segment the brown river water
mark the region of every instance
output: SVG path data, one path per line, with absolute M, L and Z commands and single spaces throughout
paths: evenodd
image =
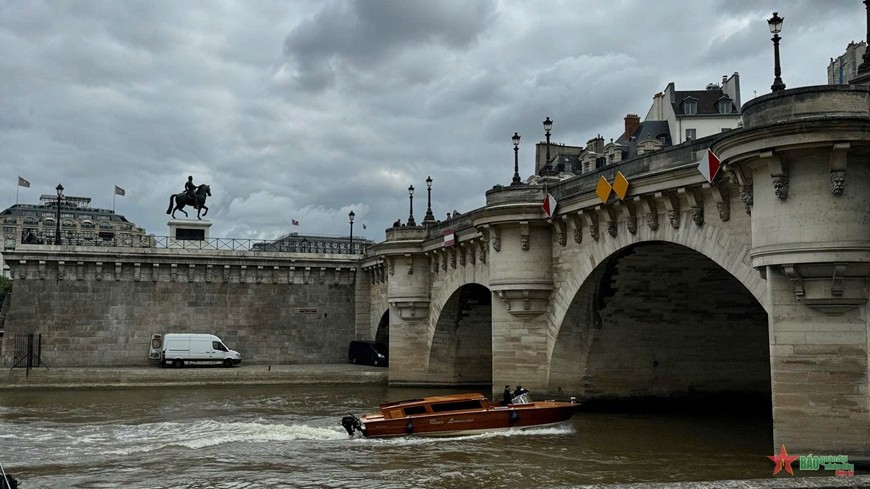
M 345 386 L 256 386 L 96 390 L 0 391 L 0 463 L 22 483 L 21 488 L 378 488 L 554 488 L 596 483 L 770 478 L 773 465 L 767 458 L 772 452 L 770 412 L 743 413 L 698 411 L 642 413 L 580 412 L 569 422 L 557 427 L 452 438 L 350 439 L 339 423 L 342 415 L 371 412 L 383 401 L 462 391 L 447 389 L 391 388 L 379 385 Z

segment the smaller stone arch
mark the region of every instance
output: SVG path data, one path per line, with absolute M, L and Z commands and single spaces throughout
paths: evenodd
M 434 319 L 434 329 L 431 339 L 427 374 L 433 382 L 452 384 L 487 384 L 492 382 L 492 292 L 486 287 L 477 283 L 470 283 L 461 286 L 447 299 Z

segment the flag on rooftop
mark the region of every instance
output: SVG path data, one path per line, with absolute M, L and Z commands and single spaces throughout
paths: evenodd
M 698 169 L 707 181 L 711 183 L 714 179 L 720 168 L 720 159 L 708 148 L 704 155 L 698 163 Z
M 362 227 L 364 230 L 368 228 L 367 227 L 365 223 L 364 224 L 363 222 Z
M 27 180 L 19 176 L 18 179 L 18 186 L 23 187 L 29 188 L 30 186 L 30 182 Z
M 544 212 L 549 219 L 553 216 L 557 203 L 556 199 L 548 192 L 542 205 Z
M 125 190 L 122 188 L 115 185 L 114 190 L 115 195 L 124 196 L 125 196 Z
M 299 226 L 300 224 L 298 220 L 292 219 L 291 220 L 291 224 L 294 226 Z

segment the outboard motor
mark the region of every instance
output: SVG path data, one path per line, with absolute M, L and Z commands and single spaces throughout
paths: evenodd
M 353 415 L 349 414 L 350 415 L 342 417 L 341 424 L 346 430 L 350 436 L 353 436 L 355 431 L 359 431 L 362 432 L 361 425 L 359 419 Z
M 18 481 L 8 473 L 4 473 L 3 475 L 0 475 L 0 489 L 18 489 L 19 485 Z

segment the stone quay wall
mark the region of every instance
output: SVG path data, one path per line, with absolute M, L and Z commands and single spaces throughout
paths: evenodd
M 348 342 L 356 337 L 355 297 L 358 293 L 354 257 L 350 255 L 330 255 L 160 249 L 105 249 L 24 245 L 4 254 L 14 276 L 15 283 L 5 323 L 5 336 L 0 358 L 7 369 L 20 360 L 15 345 L 16 334 L 41 333 L 41 360 L 52 367 L 146 366 L 152 333 L 210 333 L 219 336 L 229 348 L 240 351 L 243 364 L 310 364 L 346 362 Z

